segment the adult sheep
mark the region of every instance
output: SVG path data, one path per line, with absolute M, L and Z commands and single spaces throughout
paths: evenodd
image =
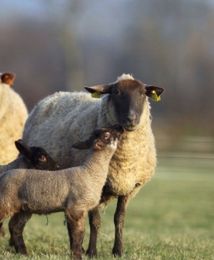
M 23 128 L 28 114 L 26 107 L 22 99 L 11 87 L 13 85 L 15 77 L 13 73 L 6 73 L 0 74 L 0 164 L 5 164 L 13 160 L 17 157 L 18 153 L 14 145 L 14 141 L 20 138 L 22 135 Z
M 90 93 L 80 92 L 60 92 L 52 95 L 39 102 L 30 114 L 25 126 L 23 137 L 24 141 L 31 146 L 42 146 L 47 149 L 52 157 L 64 167 L 76 166 L 80 164 L 87 155 L 87 152 L 72 150 L 73 143 L 87 139 L 95 128 L 108 127 L 119 123 L 126 130 L 116 151 L 110 163 L 108 178 L 102 194 L 101 204 L 106 202 L 112 197 L 118 198 L 117 208 L 114 216 L 115 228 L 115 239 L 112 254 L 121 256 L 123 251 L 122 234 L 125 212 L 128 201 L 150 179 L 154 172 L 156 165 L 156 150 L 151 125 L 150 106 L 148 98 L 159 99 L 163 89 L 153 86 L 149 86 L 127 74 L 123 74 L 115 82 L 108 84 L 86 87 L 86 90 L 96 96 L 101 94 L 102 98 L 98 99 L 91 97 Z M 97 254 L 96 245 L 97 235 L 100 224 L 99 206 L 89 213 L 89 220 L 91 232 L 89 246 L 87 252 L 88 256 L 93 256 Z

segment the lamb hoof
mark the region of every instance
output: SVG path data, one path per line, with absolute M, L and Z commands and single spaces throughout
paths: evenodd
M 86 251 L 86 255 L 90 258 L 97 257 L 97 250 L 95 249 L 89 249 Z
M 121 257 L 122 255 L 122 250 L 119 248 L 113 248 L 112 253 L 114 257 Z
M 16 252 L 20 254 L 25 255 L 27 256 L 28 254 L 26 248 L 22 247 L 24 248 L 22 248 L 17 249 L 16 247 Z
M 82 260 L 82 255 L 80 254 L 73 254 L 73 258 L 71 255 L 71 259 L 76 260 Z
M 12 238 L 10 238 L 9 242 L 9 246 L 12 247 L 14 246 L 14 242 Z
M 21 251 L 23 252 L 18 252 L 21 254 L 25 256 L 29 256 L 28 255 L 27 251 Z

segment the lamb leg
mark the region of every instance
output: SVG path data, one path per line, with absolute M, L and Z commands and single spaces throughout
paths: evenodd
M 27 255 L 27 250 L 24 241 L 23 236 L 23 232 L 25 225 L 29 219 L 30 219 L 32 214 L 30 213 L 24 212 L 20 212 L 18 213 L 17 213 L 10 219 L 9 224 L 9 230 L 11 235 L 11 239 L 10 243 L 14 246 L 17 253 L 21 253 L 22 254 Z

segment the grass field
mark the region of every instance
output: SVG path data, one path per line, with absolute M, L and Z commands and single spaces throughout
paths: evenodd
M 159 159 L 159 166 L 156 174 L 152 181 L 146 185 L 136 197 L 131 202 L 128 209 L 126 220 L 124 236 L 125 244 L 125 251 L 122 259 L 162 260 L 163 259 L 190 259 L 194 260 L 205 259 L 214 259 L 214 159 L 205 159 L 176 157 Z M 66 229 L 63 223 L 63 214 L 55 214 L 48 217 L 48 226 L 46 216 L 34 216 L 28 224 L 25 230 L 25 238 L 29 254 L 28 259 L 69 259 L 68 239 Z M 114 228 L 112 219 L 115 206 L 115 202 L 102 212 L 103 220 L 98 247 L 99 254 L 98 259 L 115 259 L 110 254 L 113 241 Z M 15 254 L 13 249 L 8 248 L 8 232 L 6 237 L 0 239 L 0 259 L 26 259 L 26 258 Z M 87 230 L 84 244 L 85 248 L 88 240 L 88 228 Z

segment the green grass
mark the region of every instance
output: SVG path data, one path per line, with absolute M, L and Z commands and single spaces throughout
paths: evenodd
M 124 255 L 121 259 L 141 259 L 145 260 L 186 259 L 198 260 L 205 259 L 214 259 L 214 160 L 208 159 L 202 159 L 169 158 L 167 159 L 160 159 L 159 166 L 156 174 L 152 181 L 145 186 L 141 191 L 130 203 L 127 214 L 124 233 L 125 249 Z M 48 224 L 45 216 L 33 216 L 25 230 L 25 239 L 29 254 L 28 258 L 15 254 L 14 250 L 8 247 L 8 234 L 0 240 L 0 259 L 69 259 L 68 239 L 66 229 L 63 223 L 64 219 L 62 214 L 54 214 L 48 217 Z M 114 259 L 111 255 L 111 250 L 113 242 L 114 230 L 112 218 L 116 203 L 112 202 L 109 207 L 104 210 L 102 214 L 102 221 L 103 221 L 98 244 L 99 259 Z M 87 228 L 84 246 L 85 248 L 88 240 L 88 228 Z

